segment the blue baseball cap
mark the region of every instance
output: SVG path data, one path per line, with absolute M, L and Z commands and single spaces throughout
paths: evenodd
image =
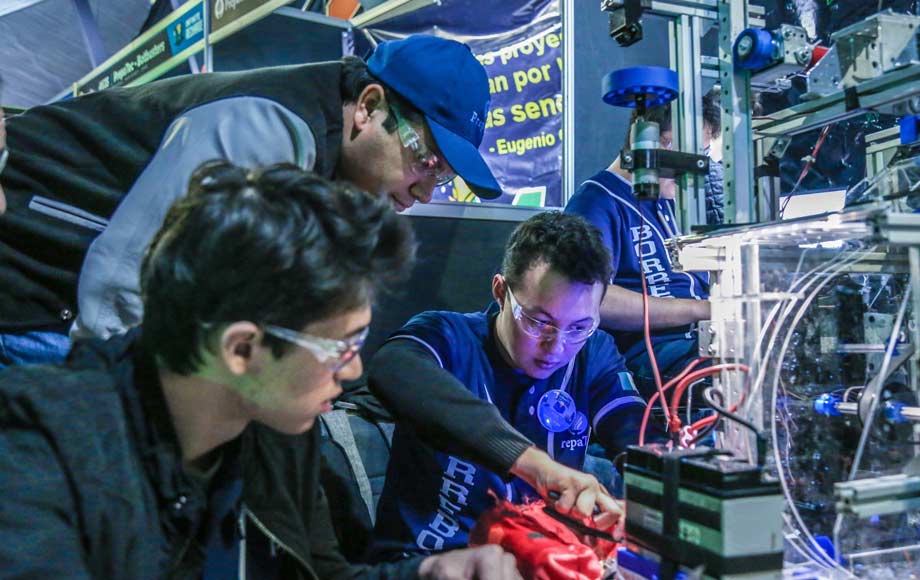
M 489 83 L 485 70 L 464 43 L 428 35 L 412 35 L 400 40 L 389 41 L 379 44 L 367 61 L 368 70 L 377 78 L 423 113 L 437 145 L 450 165 L 480 198 L 493 199 L 501 196 L 501 188 L 478 150 L 483 138 L 490 101 Z

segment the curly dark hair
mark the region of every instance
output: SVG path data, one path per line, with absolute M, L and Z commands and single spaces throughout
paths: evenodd
M 190 374 L 200 368 L 202 350 L 215 325 L 245 320 L 260 324 L 273 324 L 297 330 L 317 320 L 356 309 L 372 301 L 377 289 L 406 278 L 413 265 L 416 245 L 409 223 L 395 214 L 386 201 L 349 186 L 334 182 L 289 164 L 280 164 L 249 172 L 226 161 L 209 161 L 197 169 L 190 180 L 189 193 L 172 206 L 147 252 L 141 268 L 141 288 L 144 307 L 142 339 L 162 364 L 175 373 Z M 290 346 L 269 336 L 264 339 L 278 357 Z
M 554 211 L 547 211 L 535 215 L 520 224 L 513 232 L 506 247 L 502 265 L 502 273 L 511 288 L 519 287 L 522 278 L 528 270 L 541 263 L 547 263 L 550 269 L 563 275 L 571 281 L 587 284 L 602 283 L 606 289 L 612 278 L 611 256 L 597 229 L 580 216 Z

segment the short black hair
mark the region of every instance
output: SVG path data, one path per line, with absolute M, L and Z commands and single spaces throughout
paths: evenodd
M 197 169 L 190 180 L 189 193 L 172 206 L 147 252 L 141 268 L 141 290 L 145 310 L 141 334 L 145 345 L 167 369 L 180 374 L 192 374 L 201 366 L 201 356 L 215 325 L 245 320 L 258 324 L 273 324 L 299 331 L 309 323 L 353 310 L 371 302 L 378 289 L 407 277 L 414 261 L 415 241 L 408 221 L 397 216 L 387 202 L 346 184 L 336 183 L 290 164 L 279 164 L 249 172 L 226 161 L 209 161 Z M 290 346 L 269 336 L 264 339 L 278 357 Z
M 388 115 L 383 124 L 385 130 L 392 134 L 397 128 L 397 123 L 391 109 L 394 104 L 407 119 L 415 124 L 420 124 L 424 122 L 424 115 L 408 101 L 391 89 L 369 71 L 366 62 L 358 57 L 349 55 L 342 58 L 343 72 L 340 87 L 342 101 L 347 104 L 355 103 L 363 90 L 371 84 L 378 84 L 383 87 L 388 106 Z
M 551 270 L 563 275 L 570 281 L 587 284 L 602 283 L 606 289 L 611 280 L 612 272 L 610 252 L 603 242 L 599 230 L 580 216 L 554 211 L 547 211 L 535 215 L 520 224 L 513 232 L 506 247 L 502 265 L 502 274 L 512 289 L 518 287 L 526 272 L 540 263 L 547 263 Z

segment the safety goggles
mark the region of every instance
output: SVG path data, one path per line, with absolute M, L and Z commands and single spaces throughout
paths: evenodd
M 294 331 L 289 329 L 267 324 L 262 327 L 267 334 L 296 345 L 309 351 L 325 366 L 332 372 L 336 372 L 350 363 L 359 353 L 367 338 L 370 327 L 366 327 L 351 337 L 345 340 L 341 340 L 319 337 Z
M 411 165 L 414 172 L 419 175 L 434 177 L 438 186 L 445 185 L 450 182 L 456 177 L 456 173 L 450 169 L 448 164 L 425 144 L 420 134 L 399 111 L 395 104 L 391 104 L 391 108 L 397 123 L 397 128 L 400 140 L 405 149 L 409 151 L 412 160 Z
M 579 344 L 587 340 L 598 328 L 599 320 L 595 320 L 590 326 L 578 326 L 567 330 L 563 330 L 552 324 L 537 319 L 527 314 L 516 299 L 509 285 L 505 284 L 510 301 L 512 315 L 523 332 L 530 337 L 544 341 L 550 341 L 555 340 L 557 336 L 561 336 L 564 342 L 568 344 Z

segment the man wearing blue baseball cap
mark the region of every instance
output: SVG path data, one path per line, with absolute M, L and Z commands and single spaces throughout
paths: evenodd
M 478 150 L 483 137 L 490 98 L 486 72 L 464 44 L 424 35 L 415 35 L 402 40 L 384 43 L 378 46 L 367 62 L 369 71 L 421 113 L 434 140 L 446 160 L 478 196 L 490 199 L 500 194 L 500 188 Z
M 388 198 L 397 211 L 430 201 L 434 188 L 460 175 L 476 194 L 489 200 L 500 195 L 500 188 L 479 153 L 490 100 L 487 74 L 465 44 L 445 39 L 419 35 L 380 44 L 366 62 L 353 56 L 334 62 L 178 77 L 131 88 L 115 88 L 70 100 L 37 107 L 7 121 L 9 164 L 1 178 L 9 208 L 0 219 L 0 282 L 6 297 L 0 304 L 0 366 L 64 358 L 68 344 L 60 339 L 75 321 L 73 335 L 105 337 L 121 334 L 139 322 L 142 309 L 138 291 L 138 269 L 142 253 L 172 202 L 183 194 L 192 171 L 204 161 L 222 157 L 247 168 L 286 161 Z

